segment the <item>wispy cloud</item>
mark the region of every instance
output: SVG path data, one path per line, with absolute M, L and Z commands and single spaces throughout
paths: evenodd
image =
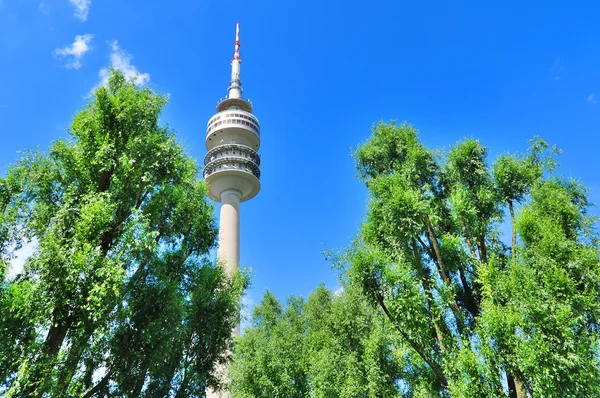
M 42 13 L 47 15 L 49 12 L 47 5 L 44 1 L 42 1 L 38 3 L 38 10 Z
M 565 69 L 564 62 L 561 58 L 557 58 L 551 67 L 549 71 L 553 80 L 558 81 L 562 80 L 565 76 Z
M 134 80 L 137 85 L 146 85 L 150 80 L 150 75 L 147 73 L 142 73 L 131 63 L 133 56 L 126 51 L 120 48 L 117 41 L 113 41 L 111 44 L 111 49 L 110 62 L 112 67 L 123 74 L 128 80 Z M 109 73 L 109 68 L 103 68 L 99 74 L 101 81 L 101 85 L 105 85 L 108 83 Z
M 56 56 L 67 57 L 70 61 L 65 65 L 69 68 L 78 69 L 82 66 L 82 59 L 85 54 L 91 49 L 90 45 L 89 45 L 94 36 L 90 34 L 76 36 L 74 42 L 69 46 L 62 48 L 57 49 L 53 52 Z
M 595 95 L 595 93 L 591 93 L 587 98 L 588 102 L 592 104 L 597 104 L 597 99 Z
M 91 2 L 91 0 L 69 0 L 69 1 L 74 7 L 74 16 L 78 19 L 84 22 L 87 20 L 89 13 L 89 9 Z

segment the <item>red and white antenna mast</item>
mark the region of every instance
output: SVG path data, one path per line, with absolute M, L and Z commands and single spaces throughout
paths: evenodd
M 241 44 L 240 39 L 240 23 L 237 23 L 236 26 L 236 39 L 234 43 L 234 55 L 233 59 L 240 59 L 240 63 L 241 61 L 241 59 L 239 55 L 239 48 Z
M 240 69 L 241 59 L 239 51 L 240 45 L 240 23 L 236 23 L 236 39 L 234 43 L 234 55 L 231 62 L 232 71 L 231 76 L 231 80 L 230 85 L 228 89 L 228 98 L 241 98 L 242 91 L 242 87 L 240 76 Z

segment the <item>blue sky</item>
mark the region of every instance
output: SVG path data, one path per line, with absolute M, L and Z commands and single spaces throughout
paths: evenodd
M 262 190 L 256 198 L 242 205 L 242 264 L 253 268 L 253 283 L 248 302 L 257 302 L 267 287 L 282 299 L 291 294 L 306 296 L 321 281 L 335 290 L 338 276 L 321 254 L 324 249 L 341 248 L 351 241 L 366 210 L 366 191 L 354 177 L 351 149 L 369 137 L 372 124 L 380 120 L 408 121 L 420 130 L 423 140 L 432 147 L 447 146 L 466 136 L 479 138 L 490 147 L 491 159 L 501 152 L 526 150 L 526 140 L 537 134 L 563 149 L 560 172 L 577 178 L 592 189 L 592 200 L 600 202 L 598 131 L 600 123 L 600 7 L 592 2 L 527 2 L 498 2 L 304 1 L 300 2 L 224 1 L 0 0 L 0 174 L 18 157 L 17 151 L 29 147 L 47 148 L 51 141 L 64 136 L 72 117 L 85 103 L 87 94 L 102 80 L 102 70 L 111 62 L 130 75 L 139 72 L 139 81 L 172 97 L 163 117 L 176 131 L 192 156 L 203 160 L 205 126 L 228 85 L 236 21 L 241 22 L 242 81 L 262 126 Z

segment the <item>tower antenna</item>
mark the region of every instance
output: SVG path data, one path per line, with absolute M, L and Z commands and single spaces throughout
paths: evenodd
M 239 21 L 236 25 L 236 39 L 234 43 L 234 55 L 231 61 L 231 80 L 230 85 L 228 89 L 228 98 L 241 98 L 242 91 L 242 85 L 240 77 L 240 69 L 241 59 L 239 49 L 241 44 L 240 39 L 240 25 Z
M 241 61 L 241 59 L 239 53 L 239 49 L 241 45 L 240 38 L 240 25 L 239 21 L 236 25 L 236 39 L 234 43 L 234 56 L 232 60 L 235 59 L 240 59 L 240 63 Z

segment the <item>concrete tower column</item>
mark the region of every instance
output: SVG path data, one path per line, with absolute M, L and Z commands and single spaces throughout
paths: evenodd
M 221 193 L 220 198 L 222 203 L 220 213 L 219 237 L 217 259 L 223 264 L 226 274 L 231 276 L 239 269 L 240 253 L 240 205 L 241 193 L 234 189 L 228 189 Z
M 223 267 L 225 272 L 228 276 L 232 276 L 239 269 L 240 249 L 240 201 L 242 194 L 238 190 L 232 189 L 227 189 L 221 193 L 220 198 L 221 203 L 219 229 L 219 235 L 217 255 L 217 260 Z M 211 389 L 206 390 L 207 398 L 230 398 L 231 394 L 225 390 L 216 391 Z M 215 370 L 218 377 L 223 383 L 228 383 L 230 380 L 227 374 L 227 367 L 219 364 Z M 232 331 L 233 336 L 240 336 L 240 326 L 238 321 Z
M 240 249 L 240 205 L 241 193 L 234 189 L 227 189 L 221 193 L 220 198 L 221 203 L 219 229 L 219 235 L 217 255 L 218 262 L 222 265 L 225 272 L 228 276 L 232 276 L 239 269 Z M 231 394 L 225 390 L 216 391 L 209 388 L 206 392 L 206 398 L 230 398 Z M 218 365 L 215 372 L 219 379 L 226 384 L 230 381 L 227 373 L 227 369 L 226 365 Z M 232 331 L 233 336 L 240 336 L 240 326 L 238 321 Z

